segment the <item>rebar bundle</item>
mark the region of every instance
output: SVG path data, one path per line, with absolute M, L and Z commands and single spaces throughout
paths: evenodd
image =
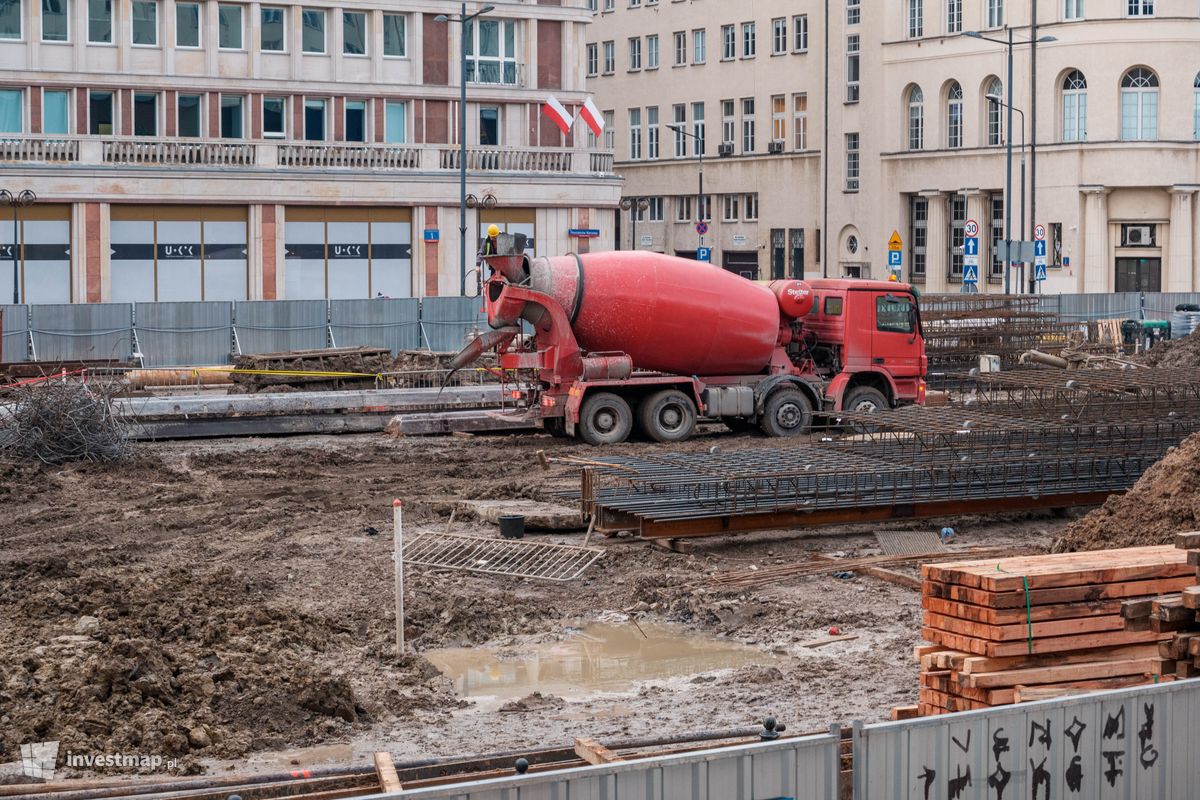
M 7 388 L 0 402 L 0 459 L 15 461 L 37 460 L 51 465 L 77 461 L 115 461 L 128 455 L 130 446 L 124 427 L 114 414 L 112 399 L 117 387 L 68 379 L 51 378 L 43 381 Z

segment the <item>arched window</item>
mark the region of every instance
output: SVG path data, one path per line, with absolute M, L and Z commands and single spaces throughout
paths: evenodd
M 1157 138 L 1158 94 L 1159 82 L 1156 75 L 1151 70 L 1141 67 L 1137 67 L 1128 71 L 1122 79 L 1121 88 L 1121 139 L 1126 140 L 1153 140 Z
M 1081 142 L 1087 140 L 1087 83 L 1084 74 L 1077 69 L 1069 72 L 1064 78 L 1062 85 L 1062 142 Z
M 961 148 L 963 144 L 963 92 L 961 86 L 958 82 L 954 82 L 950 85 L 947 95 L 947 148 Z
M 1200 73 L 1198 73 L 1194 81 L 1194 104 L 1193 115 L 1194 139 L 1200 141 Z
M 998 146 L 1003 143 L 1002 108 L 1000 104 L 989 100 L 985 97 L 987 142 L 988 146 Z M 997 77 L 993 77 L 987 86 L 985 96 L 1004 98 L 1004 83 Z
M 908 93 L 907 144 L 909 150 L 922 150 L 924 145 L 923 92 L 919 86 L 913 86 Z

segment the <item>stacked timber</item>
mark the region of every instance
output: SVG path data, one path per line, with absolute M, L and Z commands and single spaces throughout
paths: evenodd
M 1122 611 L 1128 600 L 1144 600 L 1158 594 L 1179 592 L 1197 579 L 1184 553 L 1170 545 L 924 565 L 922 572 L 923 638 L 933 644 L 917 648 L 921 667 L 920 702 L 915 712 L 922 715 L 995 706 L 1079 692 L 1133 685 L 1159 680 L 1168 672 L 1158 644 L 1171 634 L 1149 628 L 1127 630 Z
M 374 347 L 343 347 L 273 353 L 245 354 L 236 356 L 231 374 L 235 393 L 248 393 L 288 391 L 322 391 L 368 389 L 376 387 L 377 375 L 391 369 L 392 358 L 390 349 Z
M 1134 632 L 1151 631 L 1166 637 L 1158 641 L 1158 654 L 1163 660 L 1163 671 L 1181 678 L 1200 677 L 1200 531 L 1177 534 L 1175 546 L 1195 571 L 1191 585 L 1180 587 L 1179 591 L 1148 598 L 1130 600 L 1123 603 L 1121 611 L 1126 630 Z

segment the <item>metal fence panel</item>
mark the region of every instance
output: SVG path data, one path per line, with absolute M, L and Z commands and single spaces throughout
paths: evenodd
M 1192 292 L 1173 292 L 1169 293 L 1147 294 L 1145 304 L 1146 319 L 1164 320 L 1169 319 L 1174 311 L 1176 306 L 1181 304 L 1200 305 L 1200 293 Z
M 455 798 L 459 800 L 668 800 L 693 800 L 700 797 L 710 800 L 838 800 L 840 733 L 728 747 L 573 769 L 515 776 L 370 796 L 376 798 Z
M 328 346 L 328 302 L 324 300 L 294 300 L 290 301 L 237 301 L 234 310 L 234 325 L 241 354 L 270 353 L 324 348 Z
M 28 360 L 28 324 L 29 307 L 25 305 L 10 305 L 0 305 L 0 313 L 3 317 L 3 325 L 0 331 L 0 361 L 7 362 L 22 362 Z
M 180 366 L 226 364 L 230 362 L 233 313 L 233 304 L 229 302 L 157 302 L 135 304 L 135 330 L 145 366 Z
M 1074 797 L 1125 800 L 1191 797 L 1200 778 L 1200 762 L 1193 751 L 1200 732 L 1200 679 L 1140 687 L 1092 695 L 855 728 L 854 754 L 854 800 L 905 800 L 915 798 L 978 800 Z
M 1068 294 L 1060 295 L 1058 313 L 1061 319 L 1066 322 L 1116 318 L 1125 319 L 1141 319 L 1141 294 L 1136 292 L 1118 293 Z
M 420 300 L 416 298 L 380 299 L 330 300 L 330 323 L 334 344 L 339 347 L 352 346 L 367 346 L 386 347 L 393 351 L 418 349 L 423 346 L 420 333 Z
M 488 330 L 486 315 L 482 310 L 483 298 L 457 297 L 432 297 L 421 300 L 421 330 L 424 346 L 436 352 L 456 352 L 462 348 L 469 332 L 473 330 Z
M 133 351 L 131 333 L 133 305 L 125 303 L 102 304 L 54 304 L 30 306 L 34 356 L 41 361 L 130 359 Z

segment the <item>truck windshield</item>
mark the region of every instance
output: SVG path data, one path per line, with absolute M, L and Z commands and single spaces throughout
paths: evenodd
M 892 332 L 910 334 L 915 331 L 916 317 L 914 312 L 911 298 L 892 295 L 876 297 L 876 308 L 877 330 L 885 332 Z

